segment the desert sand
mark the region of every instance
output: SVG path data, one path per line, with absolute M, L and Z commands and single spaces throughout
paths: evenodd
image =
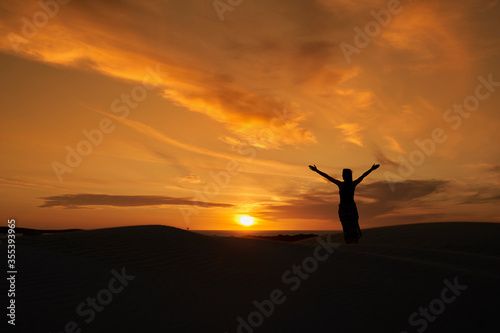
M 484 223 L 431 223 L 370 229 L 364 230 L 360 245 L 344 245 L 342 235 L 325 235 L 295 243 L 239 238 L 209 236 L 165 226 L 142 226 L 105 229 L 48 235 L 24 236 L 17 239 L 16 325 L 15 332 L 327 332 L 498 332 L 498 315 L 500 308 L 500 224 Z

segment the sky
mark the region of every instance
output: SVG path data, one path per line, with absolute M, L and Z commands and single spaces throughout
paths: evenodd
M 355 189 L 361 228 L 425 222 L 462 221 L 500 222 L 500 113 L 500 5 L 497 0 L 458 1 L 236 0 L 182 0 L 143 1 L 47 0 L 39 2 L 21 0 L 0 2 L 0 91 L 2 110 L 0 193 L 5 226 L 8 218 L 15 218 L 17 227 L 46 229 L 97 228 L 130 225 L 160 224 L 193 229 L 340 230 L 338 215 L 338 188 L 308 169 L 310 163 L 339 180 L 343 168 L 351 168 L 355 179 L 377 162 L 381 165 Z M 256 218 L 253 226 L 245 227 L 237 222 L 241 214 Z

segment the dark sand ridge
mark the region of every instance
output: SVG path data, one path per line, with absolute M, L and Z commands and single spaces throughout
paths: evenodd
M 496 332 L 499 307 L 500 249 L 500 224 L 478 223 L 437 223 L 389 227 L 364 230 L 360 245 L 341 245 L 304 280 L 296 291 L 289 290 L 294 283 L 285 283 L 281 276 L 293 265 L 300 265 L 305 258 L 312 257 L 318 242 L 314 239 L 305 240 L 301 244 L 239 238 L 206 236 L 170 227 L 158 226 L 127 227 L 18 238 L 17 255 L 18 270 L 16 299 L 17 305 L 16 332 L 63 332 L 66 322 L 75 321 L 84 332 L 237 332 L 237 316 L 245 318 L 256 309 L 252 302 L 269 299 L 271 290 L 281 289 L 286 299 L 254 332 L 416 332 L 421 326 L 411 326 L 407 320 L 411 314 L 440 296 L 446 278 L 452 283 L 456 276 L 458 283 L 468 287 L 432 321 L 424 332 Z M 135 276 L 121 292 L 113 295 L 112 301 L 89 323 L 83 322 L 89 316 L 79 316 L 75 310 L 88 297 L 95 297 L 100 290 L 108 287 L 113 268 L 120 272 L 123 266 L 128 275 Z M 331 241 L 341 243 L 342 235 L 332 235 Z

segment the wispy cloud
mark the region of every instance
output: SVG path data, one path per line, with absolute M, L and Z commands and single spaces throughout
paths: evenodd
M 384 138 L 387 142 L 390 149 L 398 153 L 403 153 L 405 152 L 398 141 L 393 137 L 389 135 L 385 135 Z
M 463 202 L 462 200 L 462 204 L 479 204 L 496 203 L 500 204 L 500 194 L 492 195 L 488 195 L 480 193 L 467 197 Z
M 29 189 L 44 190 L 53 190 L 55 187 L 51 185 L 48 185 L 31 182 L 17 179 L 7 178 L 0 178 L 0 186 L 12 187 L 16 187 Z
M 198 184 L 202 183 L 202 181 L 198 176 L 191 174 L 183 177 L 179 177 L 177 178 L 180 182 L 185 183 L 183 182 L 194 184 Z
M 375 145 L 372 149 L 372 152 L 377 162 L 382 165 L 387 166 L 394 167 L 400 164 L 398 162 L 391 159 L 385 155 L 379 147 Z
M 144 135 L 163 143 L 165 143 L 184 150 L 211 157 L 242 162 L 245 163 L 251 162 L 253 164 L 270 167 L 281 168 L 290 166 L 286 164 L 274 161 L 247 157 L 243 155 L 230 154 L 216 151 L 210 149 L 192 145 L 181 142 L 172 138 L 151 126 L 138 121 L 120 117 L 97 109 L 91 108 L 94 111 L 111 118 L 131 128 Z
M 339 125 L 338 124 L 337 128 L 340 129 L 344 138 L 344 141 L 350 142 L 359 146 L 363 147 L 363 145 L 362 138 L 360 134 L 361 128 L 359 124 L 355 123 L 343 123 Z

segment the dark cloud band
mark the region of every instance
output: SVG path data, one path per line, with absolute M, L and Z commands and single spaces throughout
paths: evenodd
M 231 207 L 231 204 L 220 203 L 200 202 L 188 199 L 163 196 L 145 196 L 123 195 L 88 194 L 87 194 L 63 194 L 65 195 L 58 196 L 42 197 L 41 199 L 45 200 L 45 203 L 38 207 L 58 207 L 58 206 L 66 208 L 85 208 L 91 206 L 103 206 L 126 207 L 140 207 L 149 206 L 172 205 L 194 205 L 202 207 Z

